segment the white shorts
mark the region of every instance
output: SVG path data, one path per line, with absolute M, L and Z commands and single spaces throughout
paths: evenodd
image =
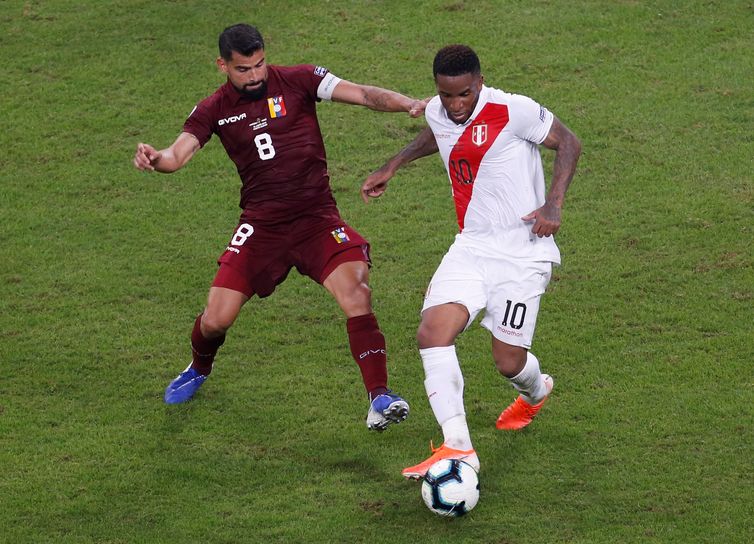
M 523 261 L 500 256 L 483 255 L 472 248 L 453 243 L 433 276 L 426 293 L 422 312 L 431 307 L 447 303 L 458 303 L 466 307 L 470 315 L 467 329 L 481 310 L 486 309 L 481 325 L 491 331 L 494 337 L 502 342 L 530 349 L 532 343 L 541 297 L 550 281 L 552 266 L 550 261 Z

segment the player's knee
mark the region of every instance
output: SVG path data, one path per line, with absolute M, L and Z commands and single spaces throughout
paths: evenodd
M 430 335 L 423 323 L 419 327 L 416 334 L 416 341 L 419 349 L 425 349 L 429 347 L 433 347 L 430 341 Z
M 235 316 L 230 316 L 219 313 L 213 313 L 204 311 L 206 312 L 202 315 L 201 326 L 201 331 L 204 336 L 210 338 L 224 335 L 233 323 Z
M 336 296 L 341 307 L 347 315 L 352 316 L 367 314 L 372 312 L 371 301 L 371 290 L 367 283 L 363 282 L 358 282 L 346 292 Z
M 423 320 L 420 324 L 416 334 L 416 339 L 419 349 L 424 349 L 434 347 L 451 345 L 454 341 L 454 338 L 450 338 L 448 334 L 439 327 L 430 322 Z
M 514 350 L 507 350 L 503 352 L 494 353 L 494 359 L 496 367 L 501 374 L 509 378 L 518 375 L 524 367 L 526 363 L 526 349 L 518 349 Z
M 371 289 L 367 283 L 362 281 L 357 284 L 352 293 L 352 298 L 357 302 L 367 304 L 371 304 Z

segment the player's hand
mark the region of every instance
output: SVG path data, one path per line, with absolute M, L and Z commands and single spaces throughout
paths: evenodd
M 161 153 L 156 150 L 150 145 L 142 143 L 138 143 L 136 152 L 133 161 L 134 166 L 138 169 L 144 171 L 155 171 L 154 165 L 158 162 L 161 157 Z
M 392 178 L 393 174 L 385 165 L 368 176 L 362 186 L 361 191 L 362 198 L 365 203 L 369 203 L 369 198 L 378 198 L 386 191 L 388 182 Z
M 419 117 L 423 114 L 427 104 L 432 97 L 421 100 L 415 100 L 411 103 L 408 114 L 413 118 Z
M 547 237 L 556 234 L 560 228 L 561 220 L 561 210 L 559 206 L 550 203 L 546 203 L 542 207 L 522 217 L 523 222 L 533 223 L 531 231 L 539 237 Z

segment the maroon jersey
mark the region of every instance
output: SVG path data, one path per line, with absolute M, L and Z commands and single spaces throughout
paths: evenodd
M 228 82 L 198 104 L 185 123 L 183 130 L 196 136 L 203 148 L 213 133 L 217 134 L 231 159 L 235 163 L 242 181 L 240 206 L 244 211 L 241 218 L 250 222 L 278 223 L 292 220 L 304 214 L 317 214 L 336 210 L 329 182 L 324 144 L 316 115 L 317 90 L 328 70 L 312 65 L 301 65 L 288 67 L 268 65 L 267 98 L 252 100 L 240 93 Z

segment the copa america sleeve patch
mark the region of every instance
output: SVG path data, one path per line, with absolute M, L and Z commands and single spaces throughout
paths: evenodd
M 326 100 L 331 100 L 333 92 L 336 86 L 340 83 L 341 79 L 328 72 L 323 78 L 318 87 L 317 91 L 317 95 L 319 99 Z
M 546 108 L 540 105 L 539 116 L 540 121 L 544 123 L 547 117 L 548 111 Z

